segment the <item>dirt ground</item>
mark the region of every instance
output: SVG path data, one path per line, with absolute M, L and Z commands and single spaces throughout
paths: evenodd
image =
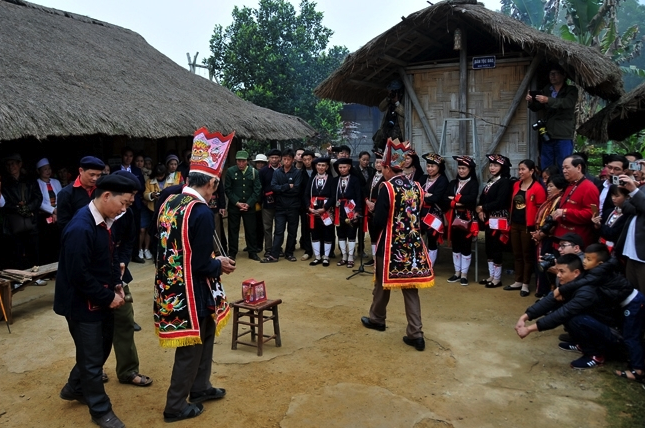
M 486 288 L 473 282 L 467 287 L 445 282 L 451 272 L 450 251 L 442 248 L 436 270 L 436 286 L 420 291 L 426 350 L 420 353 L 402 342 L 406 324 L 401 293 L 394 291 L 388 308 L 387 330 L 383 333 L 363 328 L 359 317 L 368 314 L 373 277 L 363 274 L 346 281 L 351 271 L 344 267 L 309 267 L 308 262 L 260 264 L 239 255 L 237 272 L 223 279 L 230 300 L 241 296 L 241 282 L 247 278 L 265 279 L 269 298 L 282 298 L 279 309 L 283 347 L 268 343 L 262 357 L 257 356 L 254 348 L 241 346 L 231 351 L 231 324 L 215 342 L 213 384 L 227 389 L 226 399 L 206 403 L 204 413 L 195 419 L 174 424 L 178 427 L 457 427 L 607 427 L 607 411 L 599 402 L 604 378 L 611 376 L 610 367 L 581 372 L 570 369 L 568 363 L 578 355 L 558 350 L 557 337 L 562 330 L 533 334 L 522 342 L 512 329 L 517 319 L 536 298 L 521 298 L 518 293 Z M 86 406 L 61 400 L 58 395 L 74 362 L 74 347 L 64 319 L 52 313 L 53 280 L 45 287 L 31 287 L 15 296 L 12 335 L 0 324 L 0 427 L 93 427 Z M 160 347 L 152 327 L 152 300 L 153 266 L 149 261 L 143 265 L 132 264 L 135 317 L 144 330 L 135 334 L 142 372 L 155 380 L 147 389 L 117 383 L 113 354 L 105 365 L 111 380 L 105 385 L 115 411 L 128 427 L 151 427 L 163 424 L 162 413 L 175 351 Z M 484 273 L 485 260 L 480 260 L 480 274 Z M 504 276 L 503 283 L 511 283 L 511 277 Z

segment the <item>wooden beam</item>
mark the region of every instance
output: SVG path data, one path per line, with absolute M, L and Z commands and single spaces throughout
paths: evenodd
M 360 80 L 352 79 L 348 79 L 349 83 L 358 85 L 365 86 L 384 91 L 386 91 L 385 87 L 383 85 L 375 84 L 377 83 L 368 82 Z
M 404 84 L 406 91 L 406 96 L 410 97 L 410 99 L 419 117 L 426 135 L 432 147 L 434 153 L 439 153 L 439 143 L 435 134 L 427 119 L 424 111 L 421 105 L 414 89 L 404 69 L 401 66 L 398 70 L 399 75 Z M 408 141 L 410 136 L 408 134 Z
M 386 54 L 381 54 L 380 57 L 381 58 L 385 60 L 400 66 L 405 68 L 408 64 L 408 63 L 399 59 Z
M 495 153 L 495 152 L 503 137 L 521 101 L 525 99 L 529 85 L 535 74 L 538 67 L 543 60 L 542 54 L 537 54 L 533 59 L 522 81 L 519 86 L 506 114 L 502 120 L 500 126 L 494 136 L 491 144 L 486 153 Z
M 434 46 L 441 48 L 445 48 L 446 47 L 439 42 L 433 39 L 432 39 L 421 32 L 417 29 L 413 29 L 412 34 L 428 44 Z
M 467 39 L 467 35 L 465 26 L 460 26 L 461 38 L 460 60 L 459 69 L 459 102 L 460 118 L 466 118 L 467 106 L 468 80 Z M 466 121 L 460 121 L 459 126 L 459 143 L 460 155 L 467 155 L 467 143 L 468 127 Z M 475 128 L 472 132 L 476 132 Z

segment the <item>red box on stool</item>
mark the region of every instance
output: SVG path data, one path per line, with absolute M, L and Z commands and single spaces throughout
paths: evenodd
M 242 296 L 245 303 L 250 304 L 255 304 L 263 302 L 267 300 L 267 296 L 266 289 L 264 281 L 257 281 L 253 279 L 248 279 L 242 282 Z

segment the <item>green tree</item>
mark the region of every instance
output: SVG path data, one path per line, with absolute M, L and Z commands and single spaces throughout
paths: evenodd
M 323 13 L 315 10 L 316 4 L 306 0 L 301 0 L 299 13 L 286 0 L 260 0 L 258 9 L 234 7 L 232 14 L 233 22 L 227 28 L 217 25 L 210 41 L 211 56 L 205 61 L 218 81 L 246 100 L 273 110 L 298 116 L 310 123 L 319 133 L 316 139 L 320 143 L 336 139 L 341 125 L 340 115 L 341 103 L 318 99 L 313 94 L 313 89 L 334 70 L 338 67 L 349 52 L 345 47 L 337 46 L 326 48 L 333 31 L 322 25 Z

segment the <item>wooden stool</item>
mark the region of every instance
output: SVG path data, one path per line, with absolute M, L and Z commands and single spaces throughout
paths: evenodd
M 232 350 L 237 349 L 237 344 L 241 344 L 249 346 L 257 347 L 257 355 L 262 357 L 263 351 L 263 344 L 275 338 L 276 347 L 281 347 L 281 341 L 278 312 L 278 305 L 282 303 L 281 299 L 270 300 L 257 304 L 246 304 L 243 299 L 230 304 L 233 309 L 233 321 Z M 274 335 L 269 335 L 264 334 L 263 326 L 268 320 L 273 320 Z M 239 324 L 250 326 L 250 330 L 238 335 Z M 251 333 L 251 343 L 238 340 L 241 336 Z M 268 316 L 264 315 L 263 312 L 270 309 L 273 315 Z M 245 321 L 239 320 L 243 317 L 249 317 L 250 321 Z M 247 310 L 241 313 L 240 309 Z M 256 339 L 256 326 L 258 339 Z

